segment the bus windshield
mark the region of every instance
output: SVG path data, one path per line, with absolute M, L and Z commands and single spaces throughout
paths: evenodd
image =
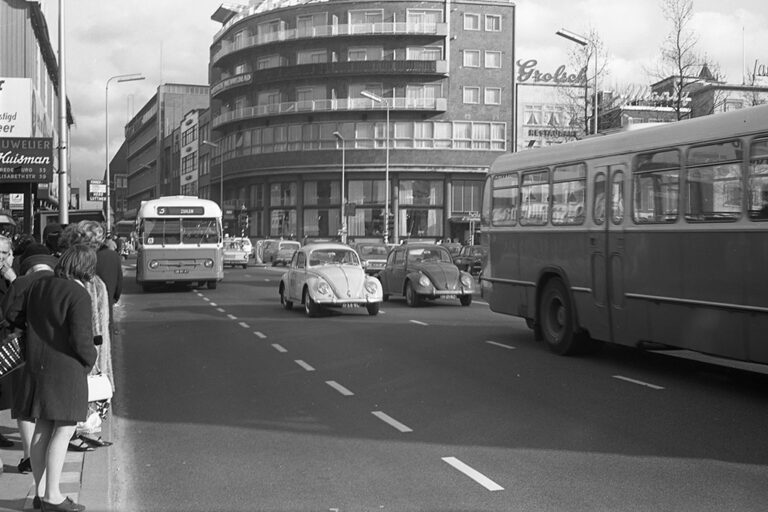
M 217 243 L 219 239 L 217 218 L 148 218 L 143 221 L 141 228 L 142 242 L 147 245 L 188 244 L 204 244 Z

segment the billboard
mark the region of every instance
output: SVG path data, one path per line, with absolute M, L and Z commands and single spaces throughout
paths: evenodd
M 0 183 L 15 182 L 41 182 L 45 183 L 53 181 L 53 138 L 0 138 Z
M 10 78 L 0 77 L 0 137 L 32 137 L 33 133 L 32 124 L 32 83 L 30 78 Z

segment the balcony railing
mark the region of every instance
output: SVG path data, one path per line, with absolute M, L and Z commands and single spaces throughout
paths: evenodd
M 335 112 L 369 110 L 386 110 L 386 104 L 377 103 L 367 98 L 346 98 L 340 99 L 297 101 L 247 107 L 223 113 L 214 118 L 212 124 L 214 128 L 228 123 L 255 118 L 289 114 L 304 114 L 316 112 Z M 420 111 L 443 112 L 447 111 L 447 98 L 395 98 L 386 100 L 391 102 L 390 110 Z
M 223 41 L 221 49 L 214 54 L 212 59 L 214 63 L 228 54 L 244 49 L 272 43 L 305 39 L 367 35 L 421 35 L 448 36 L 448 26 L 444 23 L 404 23 L 382 23 L 339 25 L 329 25 L 305 28 L 284 30 L 241 38 L 234 42 Z

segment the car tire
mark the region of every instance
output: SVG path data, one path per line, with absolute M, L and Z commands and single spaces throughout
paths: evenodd
M 463 306 L 470 306 L 472 302 L 472 297 L 471 293 L 466 295 L 461 295 L 459 298 L 462 307 Z
M 285 288 L 281 285 L 280 292 L 280 299 L 283 309 L 287 310 L 291 310 L 293 307 L 293 302 L 288 300 L 287 299 L 285 293 Z
M 378 303 L 371 303 L 366 305 L 366 307 L 367 311 L 370 316 L 376 316 L 379 312 L 380 304 Z
M 320 311 L 320 307 L 311 297 L 311 296 L 307 290 L 305 290 L 304 295 L 304 301 L 305 311 L 308 317 L 313 318 L 319 316 Z
M 405 293 L 406 303 L 409 307 L 417 307 L 421 304 L 421 300 L 419 296 L 414 289 L 410 281 L 406 283 L 405 289 Z

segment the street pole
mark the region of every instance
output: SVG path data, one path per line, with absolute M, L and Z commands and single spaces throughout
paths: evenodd
M 58 150 L 59 176 L 59 224 L 63 226 L 69 223 L 68 211 L 69 205 L 68 172 L 68 154 L 67 150 L 68 142 L 67 108 L 65 42 L 64 4 L 63 0 L 59 0 L 58 5 L 59 16 L 58 39 L 59 60 L 58 75 L 59 86 L 58 91 L 58 106 L 59 146 Z
M 390 185 L 389 181 L 390 155 L 390 103 L 382 97 L 368 91 L 362 91 L 361 95 L 368 98 L 377 103 L 384 104 L 386 111 L 386 135 L 385 140 L 386 144 L 385 153 L 385 206 L 384 221 L 384 244 L 389 243 L 389 224 L 390 202 Z M 393 223 L 395 233 L 393 237 L 397 244 L 397 224 Z
M 594 115 L 593 134 L 598 134 L 598 73 L 598 64 L 597 47 L 593 44 L 593 49 L 595 60 L 594 85 L 594 102 L 593 107 Z M 557 35 L 576 43 L 584 48 L 590 44 L 589 40 L 585 37 L 572 32 L 563 28 L 556 32 Z M 587 61 L 587 68 L 589 64 Z M 585 94 L 585 101 L 587 96 Z
M 133 74 L 128 74 L 112 76 L 107 79 L 105 87 L 105 152 L 106 194 L 105 200 L 106 230 L 109 234 L 111 230 L 111 187 L 110 180 L 111 182 L 109 163 L 109 128 L 108 101 L 109 85 L 112 80 L 119 82 L 136 81 L 145 79 L 145 77 L 135 73 Z
M 345 186 L 345 138 L 337 131 L 332 133 L 341 143 L 342 154 L 341 171 L 341 232 L 342 230 L 341 238 L 341 242 L 347 244 L 347 226 L 346 209 Z

